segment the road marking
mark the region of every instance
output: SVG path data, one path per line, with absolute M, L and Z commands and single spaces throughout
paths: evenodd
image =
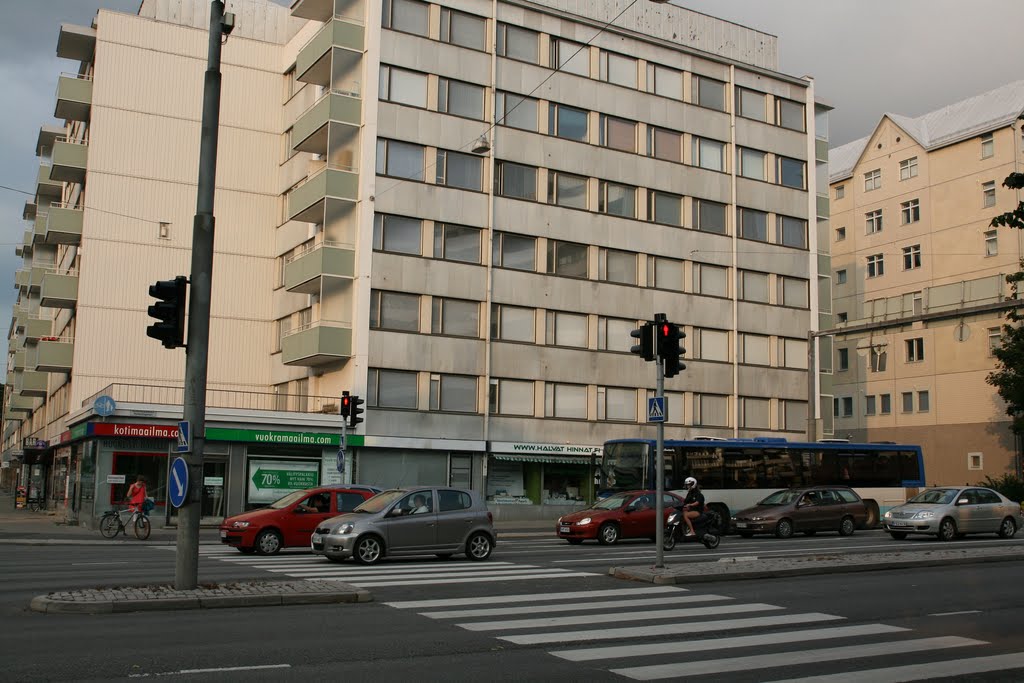
M 518 565 L 510 563 L 463 563 L 455 565 L 422 564 L 418 566 L 394 566 L 380 565 L 376 566 L 356 565 L 344 566 L 326 562 L 313 565 L 306 565 L 278 567 L 274 565 L 250 565 L 259 568 L 265 568 L 271 571 L 297 571 L 301 572 L 330 570 L 343 573 L 361 573 L 374 572 L 382 574 L 401 574 L 423 572 L 493 571 L 520 568 L 539 568 L 535 565 Z
M 481 573 L 471 571 L 454 573 L 442 573 L 427 571 L 405 574 L 384 574 L 371 571 L 360 573 L 333 572 L 329 570 L 317 572 L 296 572 L 286 574 L 295 578 L 320 578 L 328 576 L 345 580 L 357 581 L 366 580 L 401 580 L 413 578 L 420 579 L 435 578 L 439 579 L 458 578 L 469 576 L 492 577 L 496 578 L 523 574 L 538 575 L 546 575 L 556 577 L 571 573 L 569 570 L 556 568 L 552 569 L 518 569 L 511 568 Z
M 600 614 L 576 616 L 460 623 L 456 625 L 469 631 L 490 631 L 533 628 L 553 628 L 574 625 L 590 624 L 604 620 L 616 623 L 657 619 L 697 617 L 706 617 L 709 613 L 707 607 L 697 607 L 665 610 L 632 612 L 613 612 Z M 784 608 L 778 606 L 762 603 L 718 605 L 714 609 L 715 614 L 730 614 L 779 610 Z
M 260 665 L 194 669 L 188 669 L 170 672 L 144 673 L 137 673 L 129 674 L 129 678 L 138 678 L 154 676 L 170 676 L 196 674 L 228 672 L 278 669 L 291 668 L 291 664 L 276 664 L 274 665 Z
M 649 680 L 725 673 L 743 671 L 757 671 L 773 667 L 785 667 L 849 659 L 863 658 L 988 644 L 984 641 L 954 636 L 945 636 L 910 640 L 776 653 L 708 660 L 697 660 L 678 663 L 614 669 L 610 672 L 638 680 Z M 874 680 L 860 672 L 862 680 Z
M 962 611 L 958 611 L 939 613 L 934 613 L 927 615 L 932 617 L 953 616 L 958 615 L 973 614 L 977 614 L 981 613 L 981 610 L 966 610 Z
M 70 566 L 79 566 L 102 565 L 113 565 L 124 564 L 124 562 L 86 562 L 82 563 L 71 563 Z
M 654 587 L 611 589 L 589 591 L 576 591 L 540 594 L 524 594 L 462 598 L 388 602 L 383 604 L 400 609 L 426 609 L 438 607 L 452 607 L 483 604 L 487 605 L 558 601 L 564 599 L 661 594 L 680 592 L 688 592 L 687 589 L 674 586 L 659 586 Z
M 323 580 L 353 583 L 360 587 L 379 587 L 429 585 L 483 582 L 512 581 L 542 579 L 584 577 L 591 577 L 595 574 L 580 572 L 567 572 L 562 574 L 553 575 L 549 574 L 519 574 L 508 576 L 499 576 L 487 575 L 458 578 L 404 580 L 384 581 L 351 581 L 344 577 L 319 577 Z
M 797 614 L 694 622 L 678 624 L 660 624 L 638 627 L 615 628 L 549 633 L 502 636 L 497 636 L 497 639 L 521 645 L 530 645 L 565 642 L 579 642 L 595 640 L 614 640 L 630 637 L 661 637 L 669 635 L 678 635 L 764 627 L 841 620 L 845 617 L 819 613 L 803 613 Z
M 669 605 L 722 600 L 734 600 L 730 597 L 714 595 L 681 595 L 641 599 L 632 599 L 544 606 L 543 610 L 547 613 L 596 610 L 623 607 L 664 606 Z M 418 613 L 422 616 L 434 619 L 445 619 L 469 617 L 504 616 L 535 613 L 541 608 L 533 606 L 456 610 Z
M 845 626 L 823 629 L 812 629 L 756 635 L 738 636 L 690 641 L 613 646 L 557 651 L 548 653 L 570 661 L 594 661 L 594 660 L 709 651 L 738 647 L 746 647 L 770 645 L 847 637 L 870 636 L 909 631 L 909 629 L 881 624 L 865 624 L 867 625 Z
M 865 680 L 874 683 L 896 683 L 915 680 L 925 680 L 1012 669 L 1024 667 L 1024 653 L 1012 653 L 1000 655 L 942 661 L 834 674 L 823 674 L 810 677 L 774 682 L 778 683 L 860 683 Z

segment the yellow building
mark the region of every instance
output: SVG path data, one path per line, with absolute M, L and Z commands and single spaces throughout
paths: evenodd
M 1016 207 L 1021 194 L 1001 186 L 1008 174 L 1022 169 L 1021 115 L 1024 110 L 1024 81 L 1019 81 L 915 118 L 886 113 L 869 136 L 833 149 L 829 153 L 832 243 L 833 311 L 837 323 L 833 362 L 835 435 L 858 441 L 891 441 L 917 443 L 924 448 L 928 484 L 963 484 L 1020 470 L 1020 459 L 1003 401 L 985 380 L 996 364 L 991 351 L 997 344 L 1007 310 L 1018 304 L 1004 278 L 1019 269 L 1024 236 L 1018 231 L 989 227 L 992 217 Z

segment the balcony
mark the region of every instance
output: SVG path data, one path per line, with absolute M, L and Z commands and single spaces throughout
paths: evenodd
M 42 245 L 45 241 L 45 235 L 47 215 L 46 211 L 39 211 L 31 222 L 32 226 L 33 242 L 34 245 Z
M 92 61 L 96 40 L 96 30 L 92 28 L 70 24 L 61 24 L 57 44 L 57 57 L 78 61 Z
M 53 203 L 45 214 L 44 243 L 50 244 L 79 245 L 81 241 L 84 211 L 80 208 L 69 207 L 65 204 Z
M 24 312 L 19 309 L 21 307 L 15 306 L 13 310 L 14 312 L 13 317 L 13 329 L 16 333 L 24 330 L 29 316 Z
M 281 339 L 281 360 L 285 365 L 314 366 L 345 359 L 351 356 L 351 330 L 349 326 L 330 326 L 342 324 L 318 322 L 299 328 Z
M 336 15 L 322 27 L 318 32 L 297 54 L 295 71 L 297 80 L 326 87 L 332 84 L 332 54 L 336 53 L 337 62 L 333 67 L 333 73 L 345 73 L 352 70 L 361 59 L 364 46 L 364 26 L 360 20 Z
M 81 122 L 86 122 L 90 119 L 91 109 L 93 84 L 91 78 L 69 74 L 62 74 L 58 80 L 56 95 L 55 118 Z
M 20 269 L 15 272 L 15 280 L 14 285 L 15 289 L 23 290 L 27 290 L 30 279 L 30 269 Z
M 31 228 L 24 231 L 23 238 L 23 255 L 31 255 L 34 243 L 34 229 Z
M 24 205 L 23 212 L 23 219 L 27 221 L 31 221 L 35 218 L 37 211 L 37 206 L 35 202 L 31 201 L 26 201 Z
M 77 183 L 83 183 L 85 179 L 88 156 L 88 147 L 87 143 L 68 140 L 68 138 L 59 139 L 54 143 L 50 178 L 54 180 Z
M 352 125 L 352 135 L 358 134 L 358 127 L 361 122 L 361 100 L 352 94 L 333 91 L 324 96 L 300 116 L 293 127 L 291 140 L 294 151 L 328 154 L 327 135 L 329 122 L 338 122 Z
M 16 394 L 12 394 L 9 399 L 8 410 L 11 412 L 20 412 L 29 413 L 33 412 L 35 404 L 35 399 L 31 397 L 20 396 Z
M 354 277 L 354 250 L 349 247 L 331 243 L 316 244 L 312 249 L 295 256 L 286 262 L 284 275 L 285 287 L 288 291 L 309 294 L 319 294 L 323 276 L 350 278 Z
M 21 314 L 21 319 L 25 332 L 25 337 L 26 341 L 38 342 L 40 338 L 51 336 L 52 332 L 52 319 L 28 316 L 27 314 Z
M 27 352 L 24 348 L 19 350 L 16 350 L 12 357 L 10 369 L 14 371 L 24 371 L 27 366 Z
M 40 306 L 54 308 L 74 308 L 77 303 L 79 278 L 77 274 L 63 274 L 48 270 L 42 278 L 40 292 Z
M 355 169 L 327 167 L 325 166 L 311 176 L 302 184 L 293 189 L 288 196 L 288 219 L 306 222 L 322 222 L 324 202 L 329 198 L 356 202 L 358 197 L 358 174 Z
M 24 371 L 15 373 L 14 393 L 22 396 L 41 397 L 46 397 L 48 388 L 48 375 L 42 372 Z
M 52 262 L 38 261 L 31 264 L 29 278 L 28 291 L 32 293 L 39 292 L 46 274 L 53 269 L 54 265 Z
M 38 171 L 37 178 L 36 195 L 40 198 L 60 198 L 63 190 L 62 183 L 51 178 L 51 165 L 47 163 L 41 163 Z
M 74 350 L 74 342 L 69 340 L 41 340 L 31 354 L 31 358 L 27 363 L 29 370 L 40 372 L 65 373 L 70 372 L 72 365 Z

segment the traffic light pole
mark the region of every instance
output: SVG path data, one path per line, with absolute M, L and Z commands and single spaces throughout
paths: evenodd
M 195 589 L 198 583 L 199 535 L 202 484 L 211 300 L 211 289 L 214 247 L 214 204 L 221 84 L 221 51 L 223 30 L 224 4 L 222 0 L 213 0 L 211 4 L 208 57 L 208 68 L 205 72 L 196 211 L 193 230 L 188 326 L 183 411 L 184 420 L 190 423 L 192 431 L 192 451 L 186 457 L 189 467 L 189 495 L 179 510 L 178 521 L 174 588 L 181 590 Z
M 664 568 L 664 562 L 664 478 L 664 421 L 658 421 L 657 427 L 656 463 L 655 474 L 657 479 L 656 488 L 656 559 L 655 568 Z M 656 368 L 656 396 L 664 400 L 664 360 L 660 354 L 655 358 Z M 668 318 L 664 314 L 655 314 L 655 321 L 660 324 Z

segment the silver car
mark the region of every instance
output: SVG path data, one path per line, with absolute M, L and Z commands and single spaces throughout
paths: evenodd
M 311 537 L 312 552 L 337 562 L 353 557 L 361 564 L 375 564 L 387 555 L 435 554 L 444 559 L 463 552 L 469 559 L 478 561 L 487 560 L 497 542 L 492 515 L 476 492 L 444 487 L 416 487 L 387 490 L 365 501 L 349 513 L 330 518 L 317 527 Z
M 991 489 L 979 487 L 943 487 L 926 490 L 905 503 L 886 512 L 883 519 L 884 528 L 894 539 L 902 540 L 909 534 L 934 534 L 939 540 L 946 541 L 972 533 L 996 533 L 1003 538 L 1012 538 L 1024 522 L 1021 506 Z

